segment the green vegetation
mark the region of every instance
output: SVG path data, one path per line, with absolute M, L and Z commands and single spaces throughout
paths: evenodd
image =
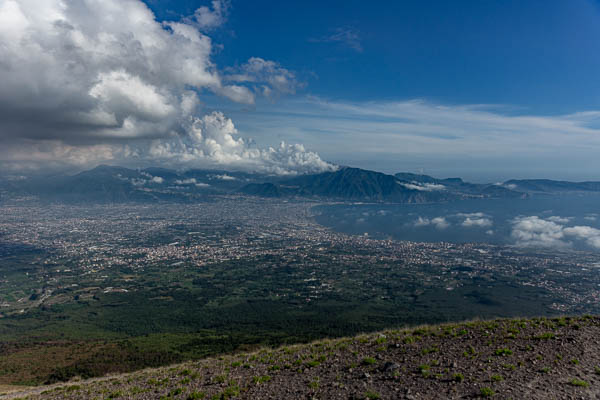
M 507 348 L 503 348 L 495 350 L 494 355 L 499 356 L 506 356 L 511 355 L 513 354 L 512 350 L 511 350 Z
M 438 348 L 434 346 L 428 348 L 424 348 L 421 350 L 421 354 L 423 355 L 426 355 L 430 353 L 433 353 L 438 352 Z
M 555 334 L 551 332 L 546 332 L 546 333 L 536 336 L 535 335 L 535 339 L 542 340 L 546 340 L 553 339 L 555 338 Z
M 235 385 L 229 385 L 223 392 L 221 396 L 221 398 L 226 399 L 239 396 L 240 392 L 240 390 L 239 386 Z
M 431 366 L 428 364 L 423 364 L 418 367 L 418 370 L 423 377 L 429 377 L 431 373 L 430 368 L 431 370 Z
M 585 381 L 578 379 L 574 378 L 569 380 L 569 384 L 573 386 L 581 387 L 585 387 L 585 388 L 589 387 L 589 383 Z
M 513 364 L 503 364 L 503 367 L 508 370 L 512 371 L 516 370 L 516 366 Z
M 361 363 L 364 365 L 372 365 L 376 364 L 377 361 L 374 358 L 370 357 L 364 357 Z
M 476 356 L 477 354 L 476 350 L 475 349 L 472 345 L 468 345 L 470 346 L 463 352 L 464 357 L 472 358 Z
M 381 397 L 377 392 L 371 391 L 367 391 L 365 394 L 365 398 L 371 400 L 376 400 L 381 399 Z
M 267 375 L 262 375 L 264 376 L 254 376 L 253 378 L 253 382 L 258 385 L 258 384 L 262 384 L 267 382 L 271 380 L 271 376 Z
M 487 387 L 483 387 L 480 389 L 480 393 L 482 397 L 491 397 L 496 394 L 495 393 L 491 388 Z

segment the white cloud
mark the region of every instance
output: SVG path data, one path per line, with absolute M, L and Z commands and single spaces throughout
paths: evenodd
M 520 217 L 513 220 L 513 226 L 511 235 L 515 240 L 517 245 L 527 247 L 550 247 L 563 248 L 568 247 L 572 244 L 567 240 L 570 238 L 582 240 L 588 245 L 593 248 L 600 249 L 600 230 L 589 226 L 580 226 L 566 227 L 553 221 L 545 220 L 535 216 Z
M 272 97 L 275 93 L 290 94 L 295 93 L 298 88 L 302 86 L 298 81 L 294 72 L 282 67 L 279 63 L 257 57 L 252 57 L 244 64 L 237 68 L 228 68 L 229 74 L 224 77 L 225 80 L 241 83 L 253 83 L 255 92 L 266 97 Z
M 445 190 L 446 188 L 445 186 L 440 184 L 426 183 L 420 183 L 414 182 L 410 183 L 398 182 L 397 183 L 407 188 L 412 190 L 427 191 L 436 191 Z
M 561 224 L 565 224 L 569 222 L 574 218 L 570 217 L 564 217 L 556 216 L 553 216 L 546 218 L 547 220 Z
M 229 10 L 229 1 L 214 0 L 211 8 L 199 7 L 193 18 L 178 22 L 158 22 L 149 8 L 140 0 L 88 0 L 74 1 L 52 0 L 0 0 L 0 168 L 16 168 L 20 166 L 73 164 L 87 166 L 107 161 L 126 164 L 163 162 L 179 166 L 227 166 L 280 173 L 330 170 L 334 167 L 300 145 L 283 145 L 278 147 L 252 148 L 249 141 L 239 137 L 232 121 L 218 112 L 198 117 L 202 93 L 211 92 L 243 104 L 254 104 L 256 94 L 242 82 L 227 84 L 211 59 L 214 48 L 211 39 L 200 31 L 215 28 L 223 23 Z M 245 70 L 259 81 L 280 92 L 293 93 L 297 84 L 294 74 L 274 62 L 252 57 Z
M 441 230 L 448 228 L 451 224 L 443 217 L 436 217 L 431 219 L 427 218 L 424 218 L 419 216 L 417 220 L 414 222 L 414 226 L 417 227 L 429 226 L 431 225 L 435 227 L 436 229 Z
M 471 213 L 461 213 L 455 214 L 460 217 L 477 218 L 482 218 L 487 216 L 485 213 L 481 212 L 475 212 Z
M 165 140 L 154 140 L 149 150 L 150 157 L 166 165 L 211 166 L 226 165 L 233 168 L 246 169 L 276 174 L 312 173 L 335 170 L 336 167 L 324 161 L 314 152 L 306 151 L 303 146 L 298 144 L 292 145 L 282 143 L 277 147 L 270 147 L 263 149 L 251 147 L 245 140 L 236 137 L 237 131 L 232 121 L 219 112 L 214 112 L 201 118 L 193 118 L 184 136 L 179 136 Z
M 176 180 L 175 179 L 175 184 L 178 185 L 189 185 L 196 184 L 197 182 L 195 178 L 188 178 L 190 179 Z
M 517 245 L 525 247 L 554 247 L 561 248 L 569 246 L 563 241 L 564 237 L 563 226 L 551 221 L 545 220 L 535 216 L 524 217 L 516 218 L 513 222 L 511 237 L 516 241 Z
M 0 31 L 0 112 L 3 118 L 2 136 L 37 138 L 40 134 L 45 139 L 80 139 L 87 137 L 128 137 L 161 135 L 170 130 L 177 130 L 180 116 L 188 111 L 182 105 L 188 87 L 217 91 L 225 87 L 210 58 L 212 50 L 211 40 L 190 26 L 180 23 L 160 24 L 141 0 L 117 0 L 69 2 L 48 0 L 41 3 L 33 0 L 22 0 L 18 2 L 3 0 L 4 5 L 0 10 L 0 18 L 10 18 L 12 14 L 6 15 L 6 5 L 13 4 L 26 22 L 12 29 L 10 38 L 5 31 Z M 25 118 L 33 114 L 37 118 Z
M 215 175 L 214 177 L 217 179 L 227 181 L 233 181 L 238 179 L 234 177 L 227 174 L 223 174 L 221 175 Z
M 226 0 L 212 0 L 212 9 L 206 6 L 203 6 L 197 9 L 194 14 L 194 19 L 198 27 L 202 30 L 211 30 L 219 27 L 225 23 L 227 18 L 230 7 L 230 1 Z
M 493 226 L 493 222 L 491 218 L 485 214 L 481 212 L 477 212 L 473 213 L 459 213 L 455 215 L 463 219 L 461 226 L 469 228 L 473 227 L 477 227 L 482 228 Z
M 445 218 L 441 217 L 436 217 L 431 220 L 431 223 L 438 229 L 444 229 L 450 226 L 450 224 Z
M 414 226 L 417 227 L 427 226 L 431 224 L 431 223 L 430 219 L 426 218 L 423 218 L 419 216 L 417 220 L 414 222 Z
M 151 179 L 152 182 L 158 184 L 162 184 L 164 182 L 164 178 L 156 176 Z
M 218 88 L 217 91 L 218 93 L 236 102 L 244 104 L 254 104 L 255 100 L 255 96 L 253 92 L 249 89 L 243 86 L 235 85 L 229 85 Z
M 588 245 L 595 248 L 600 249 L 600 230 L 592 227 L 586 226 L 575 226 L 573 227 L 569 227 L 564 229 L 565 236 L 566 235 L 572 236 L 585 241 Z
M 492 221 L 488 218 L 472 218 L 468 217 L 460 224 L 464 227 L 488 227 L 492 225 Z

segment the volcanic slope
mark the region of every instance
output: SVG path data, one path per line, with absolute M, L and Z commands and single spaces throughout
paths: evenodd
M 87 381 L 74 381 L 64 384 L 11 393 L 3 398 L 54 399 L 231 399 L 436 399 L 482 398 L 509 399 L 600 399 L 600 317 L 584 316 L 578 317 L 544 318 L 480 321 L 393 330 L 347 338 L 335 339 L 274 349 L 264 349 L 253 353 L 237 354 Z

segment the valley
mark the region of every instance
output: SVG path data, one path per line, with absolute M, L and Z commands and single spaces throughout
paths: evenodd
M 361 235 L 345 235 L 316 224 L 313 208 L 326 203 L 311 201 L 270 200 L 236 195 L 215 197 L 210 201 L 191 205 L 169 204 L 56 205 L 39 207 L 24 205 L 3 206 L 0 228 L 1 257 L 0 314 L 0 383 L 36 384 L 66 380 L 75 376 L 92 377 L 255 348 L 310 341 L 326 337 L 338 337 L 388 328 L 478 318 L 597 313 L 600 283 L 597 273 L 600 256 L 593 252 L 536 250 L 476 243 L 432 243 L 374 239 Z

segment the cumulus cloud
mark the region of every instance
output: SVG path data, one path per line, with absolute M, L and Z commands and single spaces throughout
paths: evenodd
M 431 224 L 431 220 L 427 218 L 424 218 L 419 216 L 417 220 L 414 222 L 414 226 L 417 227 L 427 226 Z
M 224 85 L 210 58 L 212 44 L 210 39 L 189 25 L 173 22 L 162 24 L 156 21 L 153 14 L 140 0 L 120 0 L 69 2 L 49 0 L 42 3 L 31 0 L 2 0 L 0 11 L 0 19 L 17 20 L 21 22 L 0 31 L 0 112 L 3 118 L 3 134 L 48 139 L 63 139 L 65 135 L 79 139 L 102 136 L 126 138 L 159 135 L 166 131 L 178 128 L 177 123 L 182 115 L 193 111 L 189 103 L 195 94 L 184 90 L 189 87 L 219 91 Z
M 417 227 L 430 226 L 430 225 L 435 227 L 436 229 L 441 230 L 448 228 L 451 224 L 443 217 L 437 217 L 430 219 L 428 218 L 418 217 L 418 219 L 414 222 L 414 226 Z
M 491 218 L 485 214 L 481 212 L 474 213 L 460 213 L 456 215 L 459 217 L 464 218 L 461 224 L 461 226 L 469 228 L 472 227 L 476 227 L 483 228 L 492 226 L 493 222 Z
M 431 223 L 438 229 L 444 229 L 450 226 L 450 224 L 445 218 L 441 217 L 436 217 L 431 220 Z
M 566 247 L 568 244 L 563 241 L 564 237 L 563 226 L 554 222 L 542 219 L 537 216 L 524 217 L 516 218 L 513 222 L 511 237 L 516 241 L 517 245 L 525 247 Z
M 600 249 L 600 230 L 592 227 L 586 226 L 575 226 L 573 227 L 569 227 L 564 229 L 565 235 L 572 236 L 579 239 L 583 240 L 590 246 L 595 248 Z
M 539 218 L 538 216 L 529 216 L 527 217 L 520 217 L 513 220 L 513 224 L 511 236 L 516 242 L 517 246 L 528 247 L 544 247 L 565 248 L 571 246 L 569 239 L 576 239 L 581 240 L 591 247 L 600 249 L 600 230 L 589 226 L 579 226 L 567 227 L 551 220 Z
M 41 2 L 33 0 L 0 0 L 0 158 L 4 165 L 23 166 L 39 163 L 61 163 L 87 165 L 109 161 L 115 162 L 164 161 L 183 165 L 233 165 L 242 168 L 251 168 L 278 173 L 292 173 L 297 166 L 302 170 L 320 170 L 334 168 L 298 144 L 262 149 L 251 148 L 246 140 L 239 138 L 231 120 L 218 113 L 199 116 L 201 94 L 210 92 L 244 104 L 254 104 L 256 93 L 243 82 L 232 82 L 224 78 L 211 59 L 213 48 L 212 40 L 202 32 L 218 27 L 227 17 L 229 1 L 215 0 L 210 7 L 199 7 L 191 21 L 159 22 L 149 8 L 140 0 L 48 0 Z M 295 83 L 294 74 L 275 63 L 253 58 L 256 82 L 266 81 L 266 87 L 292 94 Z
M 189 166 L 214 164 L 214 166 L 225 165 L 236 168 L 247 169 L 276 174 L 311 173 L 332 170 L 336 167 L 322 160 L 316 153 L 308 151 L 300 144 L 293 145 L 282 143 L 277 147 L 269 147 L 265 149 L 254 148 L 245 140 L 237 137 L 237 131 L 231 119 L 227 118 L 220 112 L 214 112 L 199 118 L 193 118 L 185 134 L 164 140 L 154 140 L 148 151 L 152 159 L 157 160 L 166 165 L 177 165 L 184 164 Z

